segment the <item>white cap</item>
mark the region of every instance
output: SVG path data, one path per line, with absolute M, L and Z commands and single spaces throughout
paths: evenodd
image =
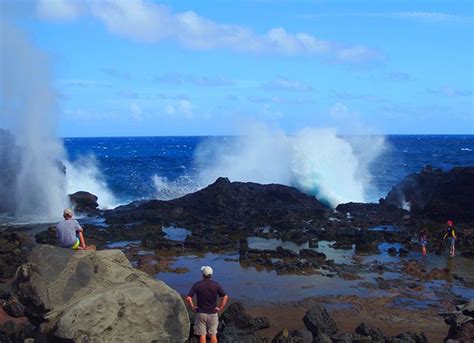
M 72 217 L 73 216 L 73 212 L 70 208 L 66 208 L 63 212 L 63 215 L 66 216 Z
M 202 266 L 201 269 L 202 274 L 207 277 L 208 276 L 212 275 L 213 274 L 213 270 L 212 267 L 208 266 Z

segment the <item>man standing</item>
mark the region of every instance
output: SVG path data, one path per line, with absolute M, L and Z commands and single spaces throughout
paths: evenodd
M 453 226 L 453 222 L 450 220 L 447 221 L 448 228 L 447 226 L 446 232 L 443 237 L 443 239 L 448 239 L 448 243 L 450 248 L 450 256 L 453 257 L 455 256 L 455 241 L 457 238 L 455 230 Z
M 194 334 L 199 336 L 199 343 L 206 343 L 206 336 L 209 335 L 211 343 L 217 343 L 218 313 L 219 312 L 224 309 L 228 299 L 228 297 L 220 285 L 216 281 L 212 280 L 213 270 L 210 266 L 201 266 L 202 280 L 193 285 L 186 299 L 194 312 L 196 312 L 194 326 Z M 196 295 L 197 301 L 197 306 L 194 305 L 193 300 L 193 295 Z M 217 296 L 221 297 L 220 305 L 217 308 Z
M 77 220 L 73 219 L 73 211 L 70 209 L 65 209 L 63 213 L 64 220 L 58 223 L 56 228 L 57 232 L 57 237 L 59 245 L 64 248 L 68 248 L 76 250 L 82 250 L 86 249 L 86 246 L 83 234 L 83 230 Z

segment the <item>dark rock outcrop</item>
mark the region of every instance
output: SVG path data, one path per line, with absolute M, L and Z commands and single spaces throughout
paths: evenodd
M 289 330 L 285 329 L 281 331 L 272 339 L 271 343 L 309 343 L 313 342 L 313 338 L 311 333 L 307 330 Z
M 0 232 L 0 279 L 5 279 L 13 277 L 18 267 L 27 261 L 27 258 L 34 244 L 25 234 L 16 232 Z
M 384 336 L 383 332 L 379 329 L 373 326 L 365 324 L 366 323 L 360 323 L 355 330 L 356 333 L 371 338 L 373 342 L 383 342 L 384 340 Z
M 450 312 L 440 313 L 444 318 L 446 324 L 450 326 L 447 337 L 446 336 L 445 341 L 452 340 L 456 342 L 468 342 L 474 340 L 474 299 L 471 299 L 470 301 L 464 304 L 456 306 L 456 311 Z
M 151 222 L 162 220 L 166 223 L 175 223 L 191 229 L 207 226 L 212 226 L 220 231 L 239 229 L 251 230 L 266 225 L 274 227 L 287 227 L 301 226 L 302 221 L 314 218 L 321 218 L 328 209 L 314 197 L 305 194 L 292 187 L 274 184 L 264 185 L 253 183 L 231 182 L 226 178 L 218 178 L 216 182 L 201 190 L 170 201 L 153 200 L 145 202 L 137 202 L 104 212 L 108 223 Z
M 98 207 L 99 206 L 98 201 L 98 197 L 95 195 L 88 192 L 82 191 L 77 192 L 69 195 L 70 201 L 76 212 L 86 213 L 91 214 L 96 214 L 99 212 Z
M 0 324 L 0 342 L 5 343 L 15 343 L 24 342 L 28 338 L 32 339 L 35 335 L 35 327 L 28 322 L 24 323 L 16 323 L 12 321 L 8 321 Z
M 11 297 L 4 303 L 3 308 L 7 314 L 13 317 L 19 318 L 24 316 L 25 306 L 18 301 L 19 300 L 13 297 Z
M 246 332 L 244 333 L 252 332 L 270 327 L 270 323 L 267 317 L 262 317 L 254 318 L 249 315 L 241 302 L 235 302 L 230 305 L 225 310 L 220 317 L 220 322 L 222 325 L 227 327 L 232 326 L 239 330 L 241 332 Z
M 421 172 L 408 175 L 398 184 L 393 187 L 385 199 L 384 204 L 398 207 L 402 207 L 404 203 L 410 207 L 411 212 L 437 220 L 442 221 L 449 219 L 466 222 L 474 222 L 474 167 L 456 167 L 447 172 L 427 166 Z
M 391 339 L 396 342 L 417 343 L 428 343 L 428 341 L 424 333 L 420 332 L 414 332 L 408 331 L 397 335 L 395 339 Z
M 219 329 L 218 330 L 219 342 L 251 342 L 253 343 L 266 342 L 257 332 L 259 330 L 270 327 L 269 319 L 265 317 L 253 318 L 247 313 L 241 302 L 234 302 L 226 308 L 220 317 Z
M 347 219 L 349 215 L 350 222 L 359 227 L 366 227 L 382 225 L 393 225 L 398 226 L 406 224 L 407 220 L 406 218 L 409 212 L 404 209 L 389 205 L 383 202 L 381 203 L 361 203 L 349 202 L 351 203 L 339 204 L 335 209 L 347 217 L 339 219 Z
M 72 341 L 171 341 L 184 342 L 189 336 L 189 318 L 184 303 L 179 294 L 160 281 L 155 280 L 144 273 L 133 268 L 123 253 L 118 250 L 90 251 L 75 251 L 44 245 L 39 245 L 34 248 L 29 257 L 28 262 L 19 268 L 14 284 L 14 290 L 26 308 L 27 315 L 33 323 L 41 323 L 41 332 L 49 339 Z

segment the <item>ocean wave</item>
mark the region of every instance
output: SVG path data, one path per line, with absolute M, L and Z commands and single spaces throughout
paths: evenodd
M 473 150 L 469 148 L 461 148 L 461 151 L 466 151 L 470 152 Z
M 287 135 L 282 131 L 269 129 L 261 125 L 256 125 L 248 134 L 225 142 L 220 139 L 210 138 L 197 147 L 195 155 L 195 163 L 198 169 L 198 184 L 206 185 L 212 183 L 218 176 L 225 176 L 234 181 L 256 182 L 265 184 L 278 183 L 297 187 L 302 191 L 313 195 L 332 206 L 351 201 L 361 202 L 366 200 L 366 192 L 371 182 L 369 166 L 381 153 L 385 138 L 376 136 L 358 136 L 343 138 L 337 135 L 335 130 L 307 128 L 294 135 Z
M 68 161 L 65 162 L 66 170 L 66 190 L 69 195 L 78 191 L 86 191 L 98 196 L 99 209 L 111 209 L 121 204 L 119 202 L 110 190 L 102 173 L 96 158 L 92 155 L 87 156 L 83 156 L 72 162 Z
M 169 200 L 177 198 L 196 191 L 202 188 L 196 181 L 197 180 L 189 175 L 181 175 L 178 179 L 174 180 L 170 180 L 166 177 L 155 174 L 152 178 L 152 180 L 155 190 L 154 198 L 161 200 Z

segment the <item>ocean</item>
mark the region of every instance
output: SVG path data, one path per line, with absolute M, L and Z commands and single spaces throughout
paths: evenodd
M 239 137 L 97 137 L 95 138 L 65 138 L 64 143 L 70 162 L 77 167 L 92 160 L 113 200 L 113 204 L 100 204 L 104 207 L 111 207 L 136 200 L 153 198 L 166 199 L 175 198 L 197 190 L 212 182 L 216 176 L 227 176 L 233 181 L 254 181 L 264 183 L 280 182 L 295 186 L 308 193 L 324 194 L 311 188 L 300 187 L 310 178 L 317 179 L 318 185 L 335 188 L 345 182 L 343 172 L 348 169 L 348 158 L 331 143 L 328 147 L 323 144 L 303 141 L 293 145 L 291 150 L 274 146 L 279 144 L 271 140 L 270 144 L 252 141 L 244 145 Z M 390 135 L 384 137 L 376 157 L 370 158 L 367 167 L 362 172 L 364 199 L 351 199 L 350 195 L 342 200 L 377 202 L 380 197 L 384 197 L 391 188 L 408 174 L 419 171 L 427 165 L 449 171 L 452 167 L 474 165 L 474 135 Z M 364 150 L 353 153 L 359 158 L 356 162 L 359 166 L 367 147 L 354 145 L 354 150 Z M 288 172 L 288 168 L 293 168 L 298 164 L 305 166 L 297 172 Z M 308 169 L 307 159 L 314 160 Z M 94 193 L 95 187 L 84 189 Z M 313 150 L 302 152 L 309 145 Z M 348 184 L 349 189 L 359 185 Z M 88 187 L 80 184 L 75 187 Z

